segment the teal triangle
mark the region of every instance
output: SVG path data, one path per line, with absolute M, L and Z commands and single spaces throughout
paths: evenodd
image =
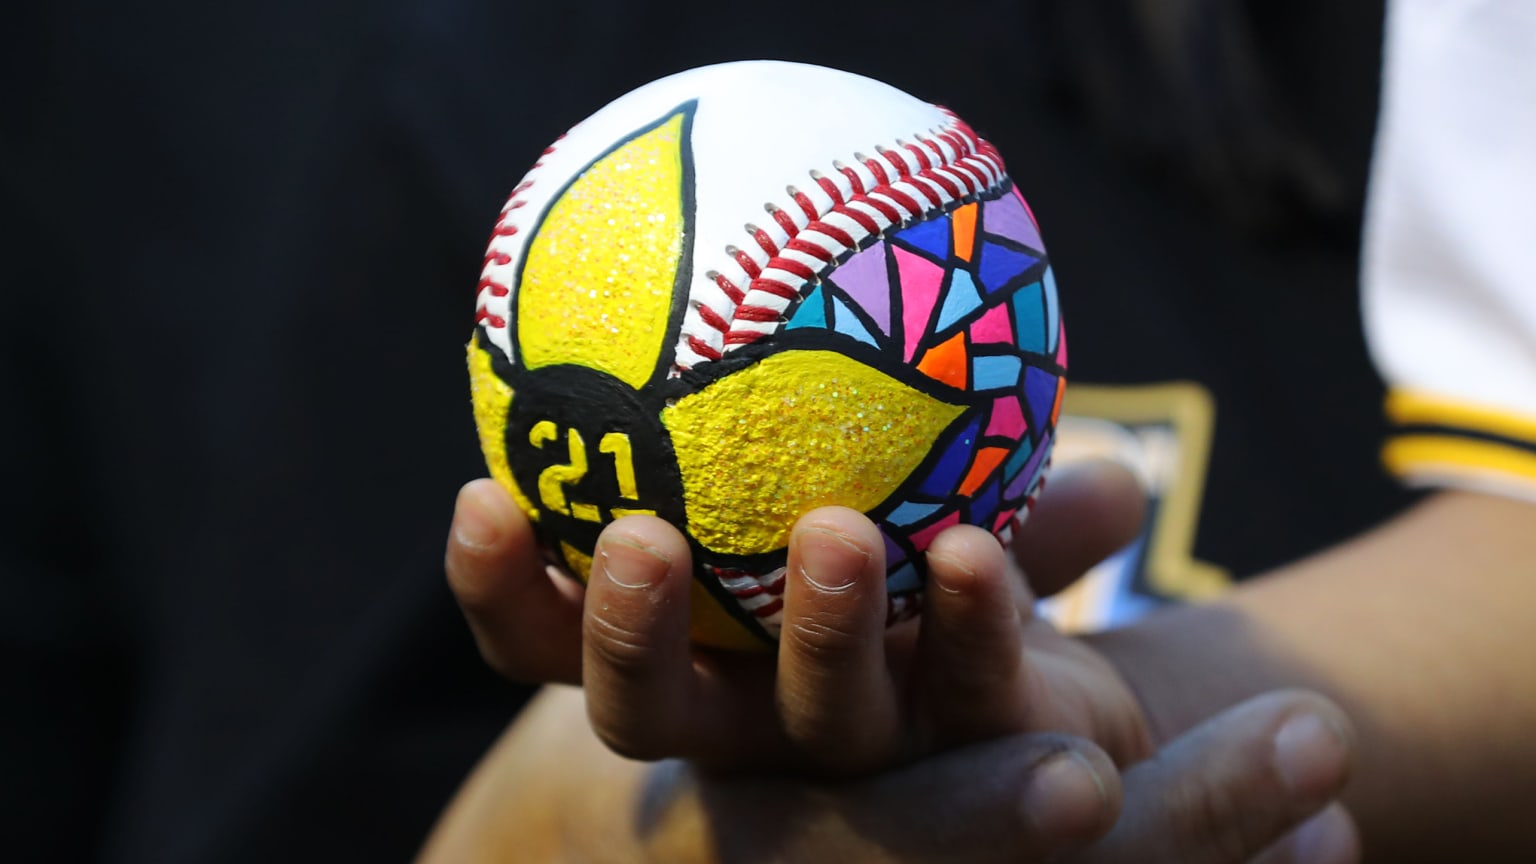
M 1037 353 L 1046 353 L 1047 340 L 1046 319 L 1046 312 L 1041 283 L 1036 282 L 1019 289 L 1012 298 L 1018 347 L 1023 351 Z
M 786 330 L 805 328 L 827 328 L 828 324 L 822 286 L 818 283 L 813 291 L 804 297 L 786 325 Z
M 833 294 L 832 298 L 833 314 L 833 327 L 838 332 L 875 347 L 879 347 L 877 341 L 843 299 Z
M 982 249 L 977 270 L 980 281 L 989 294 L 1005 288 L 1008 282 L 1021 274 L 1040 260 L 1038 257 L 994 243 L 985 242 Z
M 935 331 L 942 331 L 957 322 L 965 318 L 968 314 L 981 306 L 982 301 L 971 275 L 967 270 L 957 269 L 951 272 L 950 286 L 944 300 Z
M 950 250 L 950 220 L 948 215 L 919 223 L 895 233 L 894 239 L 913 249 L 921 251 L 940 261 L 948 260 Z

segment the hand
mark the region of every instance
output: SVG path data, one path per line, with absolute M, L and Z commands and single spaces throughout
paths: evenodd
M 992 535 L 964 526 L 943 533 L 929 550 L 930 580 L 922 620 L 886 630 L 883 546 L 876 528 L 863 515 L 837 507 L 812 512 L 800 521 L 791 537 L 783 632 L 775 656 L 711 652 L 689 645 L 687 631 L 691 568 L 688 545 L 677 531 L 660 520 L 634 516 L 607 527 L 597 545 L 591 582 L 584 591 L 568 580 L 546 577 L 527 521 L 505 493 L 491 481 L 475 481 L 461 492 L 447 558 L 448 576 L 488 662 L 511 678 L 584 684 L 592 725 L 617 753 L 641 759 L 684 757 L 717 769 L 770 768 L 839 775 L 860 773 L 996 736 L 1051 728 L 1097 741 L 1119 763 L 1141 758 L 1151 749 L 1138 704 L 1114 670 L 1086 646 L 1063 637 L 1033 615 L 1034 599 Z M 1125 543 L 1139 525 L 1141 497 L 1133 478 L 1113 465 L 1061 472 L 1018 538 L 1019 558 L 1041 584 L 1060 584 Z
M 939 755 L 891 772 L 841 783 L 813 783 L 784 779 L 719 778 L 675 761 L 647 764 L 618 759 L 591 735 L 580 691 L 549 687 L 483 761 L 438 824 L 421 857 L 421 864 L 523 861 L 664 862 L 668 864 L 755 864 L 759 862 L 877 862 L 911 864 L 1059 861 L 1080 864 L 1281 864 L 1348 864 L 1359 859 L 1359 842 L 1352 819 L 1333 799 L 1349 776 L 1354 734 L 1338 709 L 1322 698 L 1293 690 L 1266 694 L 1232 708 L 1165 746 L 1156 757 L 1119 774 L 1103 751 L 1080 739 L 1048 734 L 1016 735 Z

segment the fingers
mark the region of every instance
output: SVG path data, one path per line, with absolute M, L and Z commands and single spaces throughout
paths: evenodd
M 856 782 L 817 787 L 792 782 L 712 781 L 699 788 L 706 820 L 719 827 L 714 833 L 721 862 L 774 861 L 832 861 L 997 864 L 1042 860 L 1056 852 L 1081 846 L 1105 831 L 1116 819 L 1121 791 L 1119 779 L 1107 757 L 1087 742 L 1055 735 L 1014 736 L 927 759 L 905 768 Z
M 1089 569 L 1136 538 L 1142 524 L 1146 497 L 1136 476 L 1119 463 L 1101 460 L 1060 467 L 1050 475 L 1050 483 L 1012 542 L 1013 552 L 1038 597 L 1050 596 L 1069 585 Z
M 1348 779 L 1353 739 L 1348 723 L 1340 709 L 1318 696 L 1291 690 L 1263 695 L 1239 705 L 1171 743 L 1153 759 L 1125 773 L 1125 814 L 1110 834 L 1079 860 L 1087 864 L 1119 864 L 1123 862 L 1180 862 L 1184 864 L 1241 864 L 1264 852 L 1270 861 L 1305 861 L 1311 864 L 1349 864 L 1359 857 L 1352 824 L 1341 810 L 1325 811 Z M 1279 846 L 1275 842 L 1319 812 L 1319 821 Z
M 546 573 L 530 523 L 511 497 L 492 479 L 480 479 L 465 485 L 459 494 L 445 555 L 447 581 L 467 619 L 481 653 L 490 666 L 509 679 L 531 682 L 578 682 L 580 677 L 581 603 L 577 592 L 563 592 Z
M 856 771 L 888 758 L 901 721 L 883 647 L 887 610 L 883 541 L 874 525 L 863 515 L 845 508 L 822 508 L 800 519 L 791 537 L 779 647 L 776 698 L 783 727 L 789 739 L 813 759 L 833 771 Z
M 1028 706 L 1024 703 L 1026 666 L 1021 633 L 1020 604 L 1015 603 L 1006 569 L 1006 554 L 989 531 L 964 525 L 941 533 L 926 552 L 929 570 L 925 604 L 918 644 L 918 668 L 922 702 L 933 722 L 937 741 L 974 741 L 1012 732 L 1024 726 Z
M 634 516 L 617 521 L 604 530 L 597 544 L 587 590 L 582 634 L 583 682 L 586 689 L 589 718 L 596 732 L 614 751 L 629 758 L 650 759 L 689 754 L 688 742 L 694 718 L 694 676 L 689 639 L 689 590 L 692 579 L 691 555 L 685 540 L 674 527 L 656 517 Z

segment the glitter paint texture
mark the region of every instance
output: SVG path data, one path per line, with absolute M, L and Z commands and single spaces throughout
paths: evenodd
M 530 369 L 559 364 L 581 365 L 607 373 L 637 389 L 650 378 L 667 337 L 675 282 L 683 245 L 683 116 L 680 112 L 624 143 L 583 172 L 554 203 L 529 248 L 517 296 L 517 330 L 522 364 Z
M 781 623 L 787 541 L 797 518 L 818 507 L 839 504 L 866 513 L 884 534 L 891 621 L 920 609 L 926 547 L 947 526 L 970 523 L 1004 534 L 1027 513 L 1042 483 L 1065 383 L 1066 351 L 1055 282 L 1032 212 L 1001 166 L 991 183 L 883 228 L 817 268 L 809 230 L 794 243 L 772 232 L 789 220 L 787 206 L 812 207 L 799 188 L 857 153 L 868 132 L 897 138 L 922 131 L 892 125 L 922 103 L 897 92 L 875 128 L 828 133 L 825 165 L 766 152 L 744 163 L 733 136 L 755 87 L 774 92 L 775 105 L 801 97 L 776 86 L 786 64 L 759 65 L 763 78 L 739 77 L 740 64 L 728 64 L 730 87 L 711 91 L 710 69 L 674 80 L 664 100 L 576 146 L 557 141 L 559 172 L 538 174 L 540 197 L 527 209 L 503 211 L 524 213 L 517 225 L 497 223 L 507 254 L 488 253 L 476 334 L 467 349 L 476 422 L 490 472 L 532 517 L 549 559 L 585 580 L 601 526 L 626 513 L 655 513 L 683 529 L 695 552 L 690 634 L 697 643 L 734 648 L 770 645 Z M 726 331 L 735 315 L 720 302 L 751 279 L 729 279 L 695 259 L 703 247 L 723 267 L 756 273 L 747 248 L 702 243 L 698 234 L 732 223 L 744 226 L 742 243 L 787 252 L 781 263 L 811 272 L 785 305 L 751 309 L 769 330 L 741 350 L 684 367 L 673 364 L 699 326 Z M 739 177 L 777 177 L 792 198 L 725 212 L 704 205 Z M 874 204 L 825 223 L 837 232 Z M 818 80 L 848 83 L 846 73 L 818 70 Z M 693 186 L 699 177 L 712 178 L 706 194 Z
M 784 548 L 796 518 L 819 506 L 840 505 L 867 512 L 885 502 L 927 456 L 930 443 L 965 409 L 933 398 L 841 353 L 803 350 L 775 354 L 663 410 L 663 424 L 670 430 L 685 488 L 689 531 L 707 550 L 747 556 Z

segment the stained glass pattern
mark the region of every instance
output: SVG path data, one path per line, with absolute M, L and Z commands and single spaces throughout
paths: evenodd
M 1019 193 L 1010 186 L 989 200 L 970 202 L 943 215 L 895 232 L 856 253 L 827 275 L 792 312 L 787 328 L 825 330 L 902 360 L 935 387 L 972 406 L 954 421 L 901 492 L 872 514 L 885 532 L 889 591 L 894 598 L 921 588 L 921 553 L 944 528 L 963 522 L 1001 531 L 1037 492 L 1064 386 L 1066 351 L 1054 276 L 1032 215 Z M 894 609 L 915 609 L 916 602 L 894 604 Z

